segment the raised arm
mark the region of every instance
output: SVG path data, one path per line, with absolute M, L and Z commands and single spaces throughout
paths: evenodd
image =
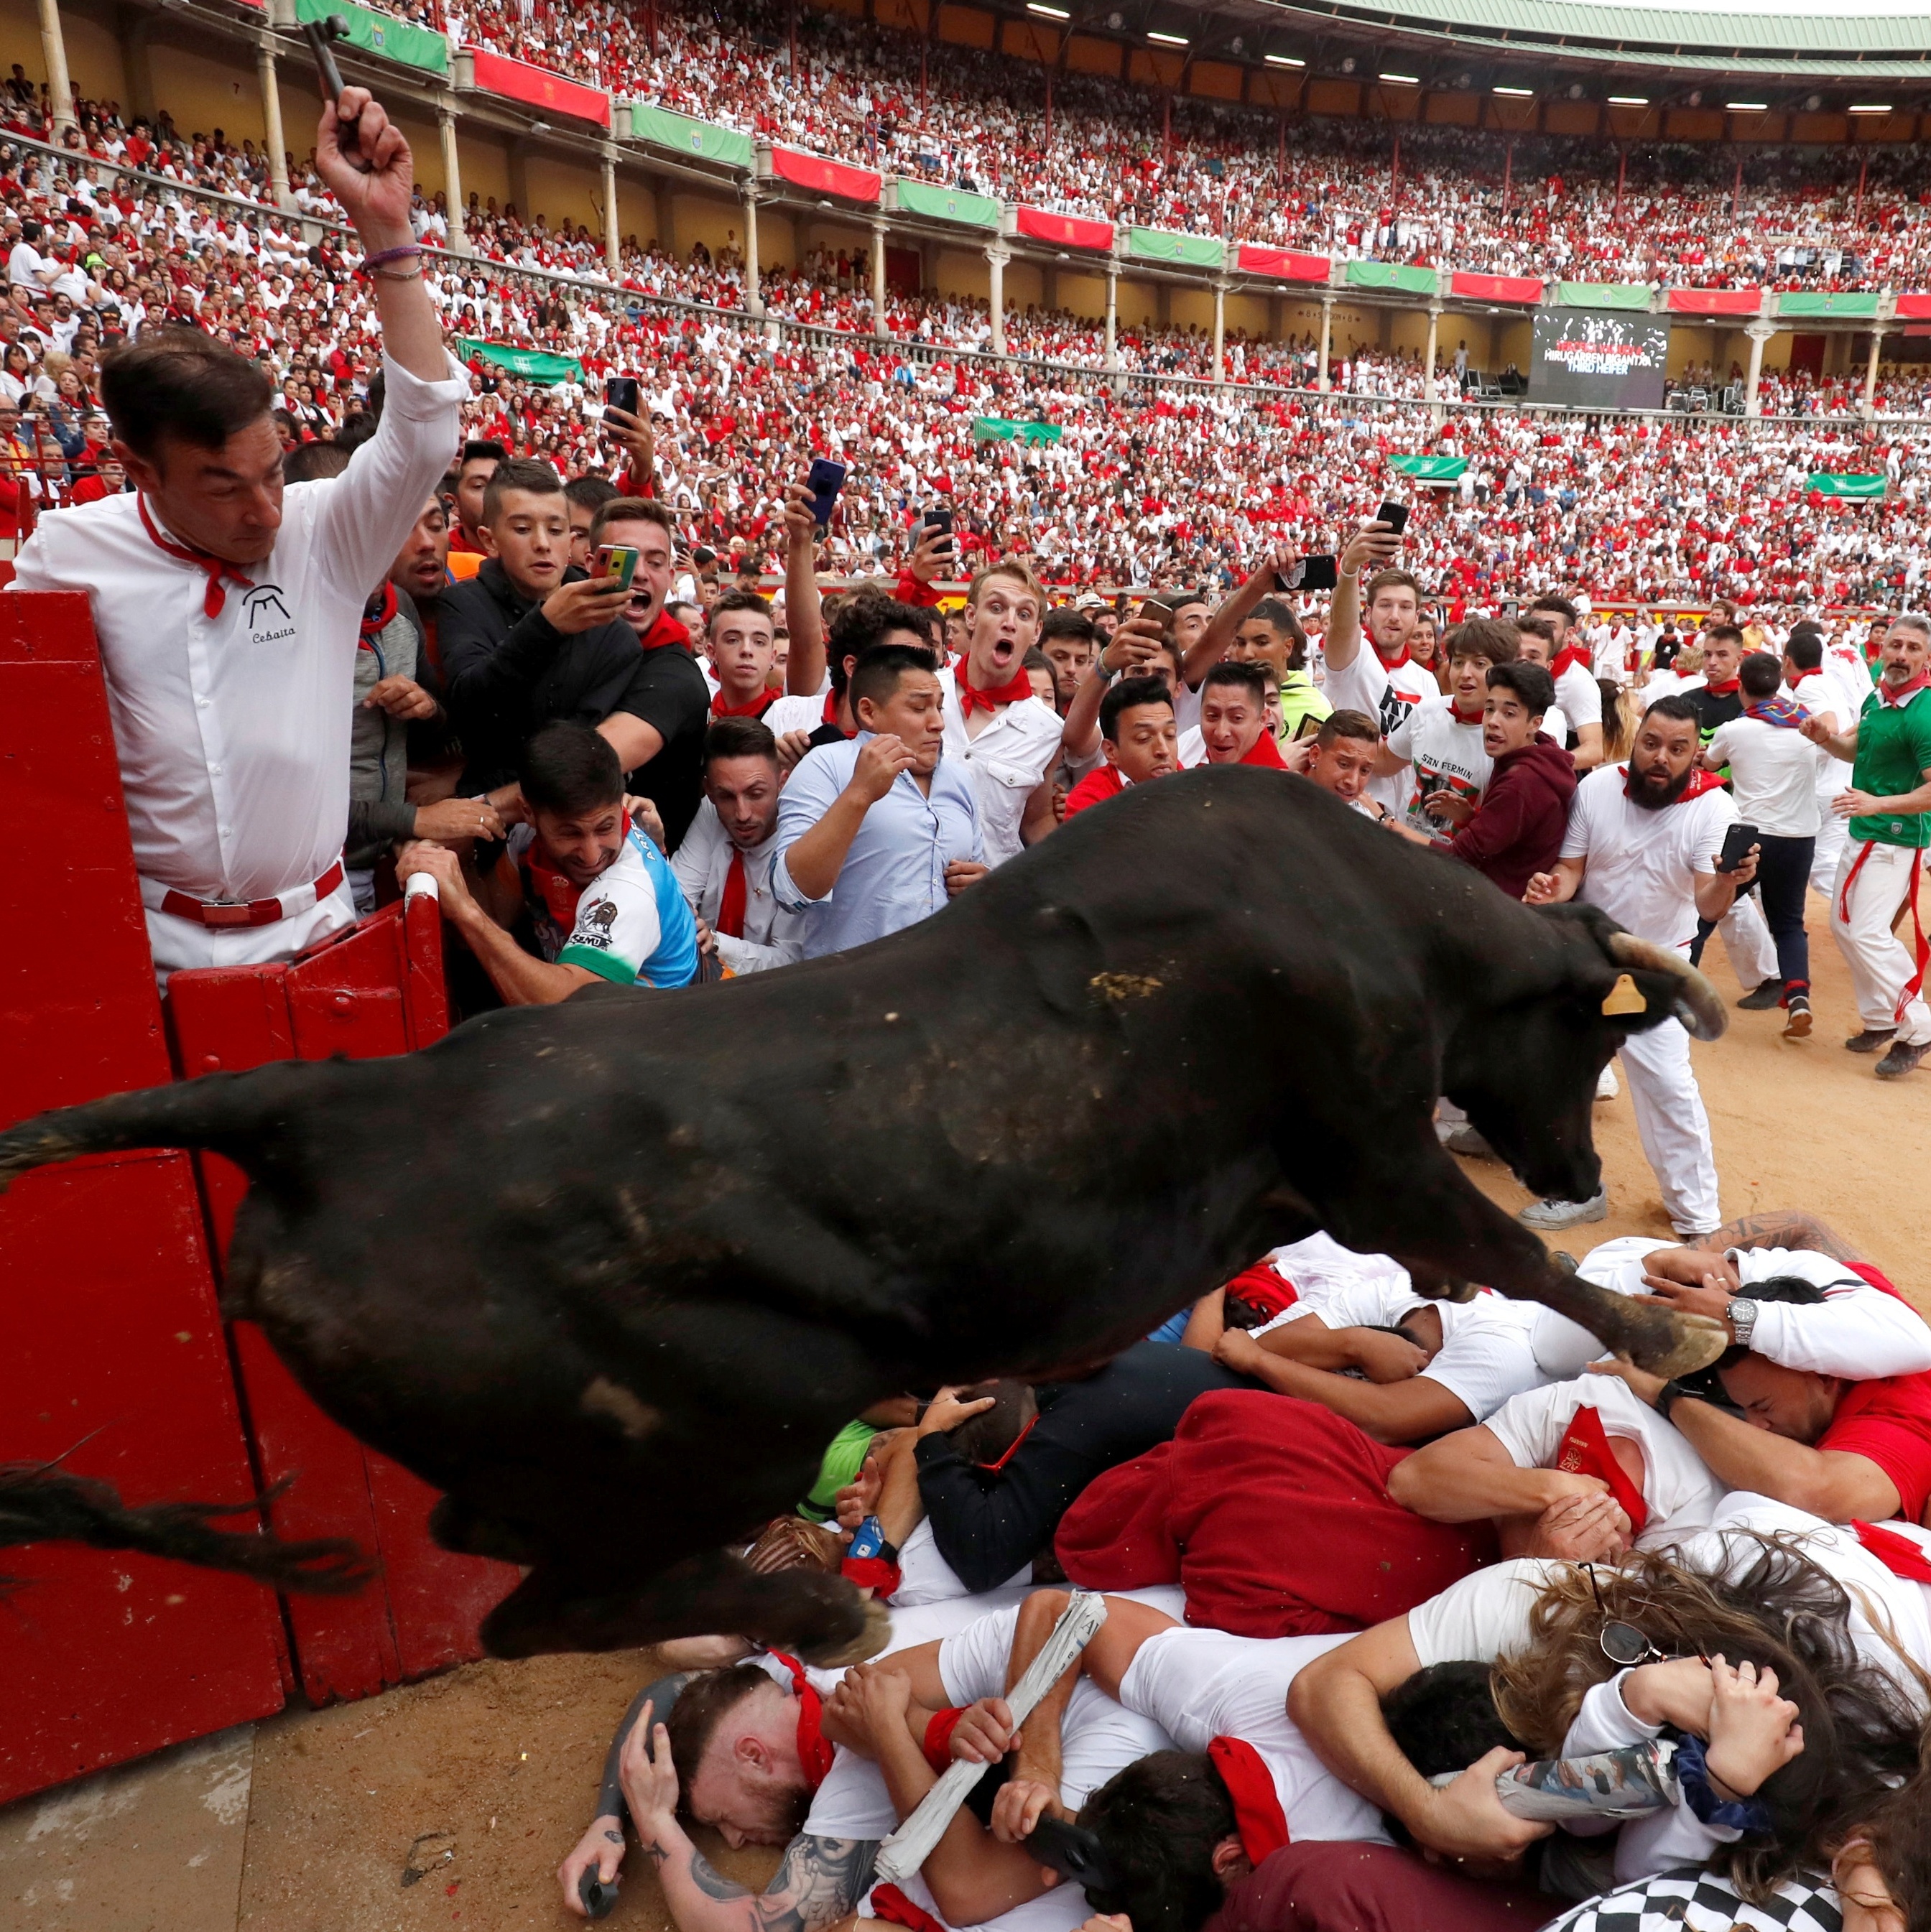
M 811 512 L 811 494 L 807 484 L 800 482 L 786 486 L 784 518 L 785 538 L 785 620 L 789 641 L 785 688 L 791 694 L 814 695 L 822 688 L 827 667 L 821 597 L 815 572 L 816 526 Z
M 1242 622 L 1263 598 L 1275 592 L 1277 576 L 1290 577 L 1299 562 L 1297 554 L 1284 547 L 1266 556 L 1239 590 L 1220 604 L 1198 641 L 1185 654 L 1181 668 L 1182 678 L 1189 688 L 1197 690 L 1209 670 L 1225 655 Z
M 1377 520 L 1363 525 L 1344 548 L 1338 562 L 1338 582 L 1330 602 L 1323 651 L 1330 672 L 1345 670 L 1353 664 L 1362 646 L 1361 580 L 1364 571 L 1378 568 L 1392 562 L 1401 539 L 1386 525 Z

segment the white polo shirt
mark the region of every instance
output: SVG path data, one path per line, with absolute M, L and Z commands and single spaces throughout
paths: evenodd
M 340 478 L 290 486 L 274 551 L 225 584 L 221 610 L 207 615 L 206 573 L 161 549 L 143 526 L 140 497 L 128 493 L 45 516 L 17 559 L 14 588 L 88 592 L 100 649 L 136 860 L 158 970 L 284 958 L 355 917 L 347 886 L 311 910 L 263 927 L 209 928 L 156 909 L 170 888 L 198 901 L 241 902 L 303 893 L 340 856 L 348 818 L 353 669 L 362 614 L 457 446 L 469 375 L 452 357 L 447 380 L 425 383 L 385 356 L 387 399 L 380 428 Z
M 1583 776 L 1576 790 L 1560 856 L 1584 860 L 1585 872 L 1576 898 L 1599 907 L 1625 929 L 1654 944 L 1686 952 L 1695 936 L 1698 916 L 1693 895 L 1696 875 L 1710 875 L 1736 813 L 1728 794 L 1717 788 L 1655 812 L 1632 804 L 1624 794 L 1626 766 L 1614 764 L 1599 767 Z
M 765 840 L 744 853 L 746 896 L 742 936 L 716 935 L 719 957 L 735 975 L 788 964 L 802 958 L 807 914 L 789 911 L 779 904 L 772 892 L 770 873 L 776 850 L 776 821 Z M 710 800 L 703 801 L 670 863 L 692 911 L 715 929 L 735 849 Z
M 996 867 L 1023 850 L 1020 830 L 1026 804 L 1056 758 L 1062 741 L 1064 724 L 1053 706 L 1036 697 L 1006 705 L 975 737 L 969 734 L 957 695 L 957 681 L 964 674 L 962 665 L 949 665 L 938 674 L 944 694 L 944 754 L 969 770 L 978 806 L 987 864 Z

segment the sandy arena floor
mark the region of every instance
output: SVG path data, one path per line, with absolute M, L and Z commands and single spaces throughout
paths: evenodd
M 562 1910 L 552 1872 L 586 1825 L 610 1730 L 638 1685 L 654 1674 L 649 1653 L 476 1665 L 361 1704 L 284 1714 L 0 1811 L 0 1932 L 426 1932 L 426 1928 L 555 1929 L 584 1923 Z M 1931 1309 L 1931 1250 L 1925 1242 L 1924 1176 L 1931 1171 L 1931 1070 L 1886 1084 L 1839 1044 L 1856 1027 L 1842 964 L 1826 933 L 1813 943 L 1819 1025 L 1806 1046 L 1783 1042 L 1777 1014 L 1740 1014 L 1726 1039 L 1695 1052 L 1719 1156 L 1725 1215 L 1795 1205 L 1821 1214 Z M 1624 1096 L 1596 1108 L 1597 1132 L 1611 1185 L 1611 1218 L 1565 1238 L 1576 1252 L 1613 1234 L 1669 1234 Z M 668 1924 L 659 1894 L 632 1856 L 612 1928 L 656 1930 Z M 733 1856 L 714 1842 L 706 1848 L 722 1870 L 760 1884 L 776 1861 L 770 1852 Z M 1512 1209 L 1524 1197 L 1497 1166 L 1469 1162 L 1470 1176 Z M 1736 992 L 1719 943 L 1707 963 L 1726 995 Z

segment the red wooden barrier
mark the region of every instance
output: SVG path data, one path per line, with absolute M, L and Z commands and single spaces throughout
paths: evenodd
M 62 1460 L 72 1472 L 113 1480 L 129 1502 L 244 1498 L 257 1486 L 240 1426 L 191 1165 L 179 1154 L 100 1157 L 25 1176 L 0 1203 L 0 1274 L 8 1304 L 7 1343 L 0 1351 L 0 1462 Z M 0 1122 L 168 1078 L 168 1067 L 99 661 L 83 594 L 0 595 L 0 820 L 14 830 L 16 856 L 0 880 Z M 22 1584 L 0 1604 L 0 1802 L 280 1708 L 284 1700 L 275 1599 L 253 1582 L 160 1560 L 51 1544 L 0 1554 L 0 1569 Z
M 271 1509 L 275 1528 L 288 1538 L 347 1534 L 381 1559 L 377 1582 L 350 1598 L 291 1597 L 285 1600 L 301 1684 L 311 1699 L 356 1698 L 480 1653 L 475 1634 L 481 1617 L 514 1586 L 518 1573 L 508 1565 L 452 1556 L 429 1540 L 425 1520 L 436 1493 L 404 1469 L 362 1444 L 317 1409 L 251 1324 L 236 1323 L 236 1351 L 257 1454 L 265 1481 L 295 1478 Z M 433 898 L 387 908 L 287 966 L 180 972 L 170 980 L 169 1007 L 180 1068 L 188 1077 L 287 1058 L 378 1057 L 427 1046 L 448 1030 L 448 1010 L 442 976 L 440 916 Z M 203 1178 L 218 1248 L 224 1255 L 245 1179 L 219 1156 L 203 1156 Z

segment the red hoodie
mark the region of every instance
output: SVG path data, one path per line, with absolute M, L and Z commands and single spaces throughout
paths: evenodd
M 1540 734 L 1530 744 L 1496 760 L 1480 806 L 1472 820 L 1450 842 L 1449 852 L 1479 871 L 1512 898 L 1520 899 L 1534 874 L 1551 870 L 1558 859 L 1578 780 L 1570 753 Z

